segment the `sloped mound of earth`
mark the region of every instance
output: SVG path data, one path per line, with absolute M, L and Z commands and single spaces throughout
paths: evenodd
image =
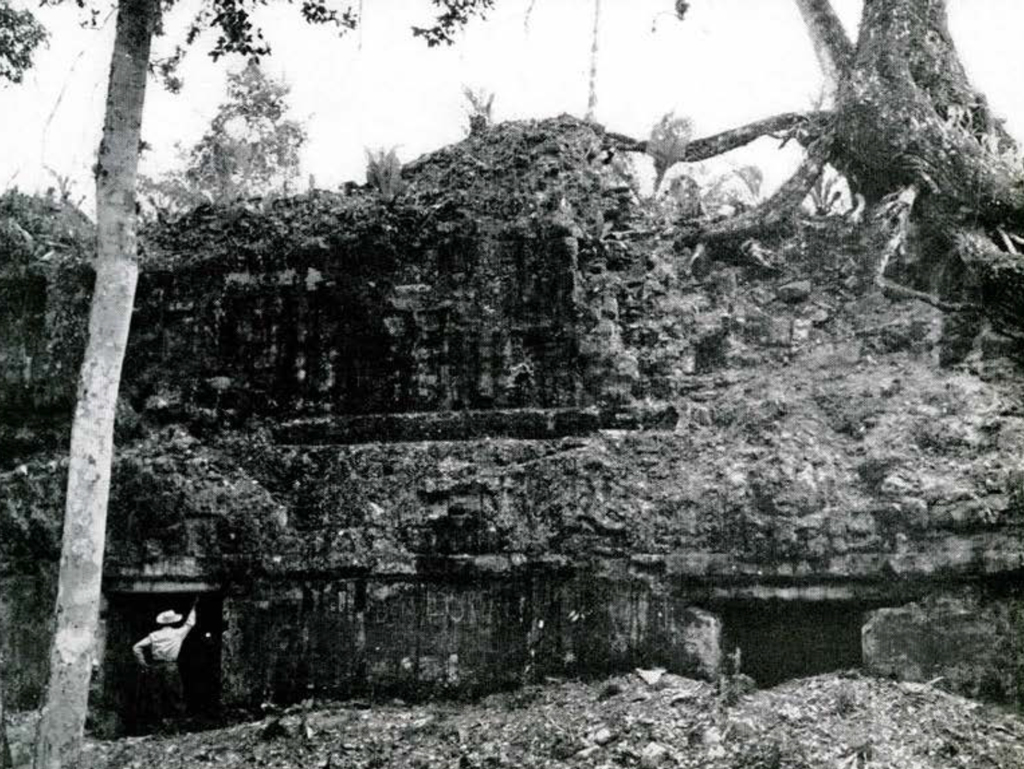
M 862 677 L 855 672 L 802 679 L 768 690 L 739 694 L 729 679 L 722 688 L 656 670 L 595 682 L 556 682 L 492 696 L 472 705 L 434 704 L 410 706 L 397 702 L 372 708 L 347 705 L 292 713 L 210 732 L 90 743 L 86 756 L 88 765 L 100 769 L 131 769 L 159 765 L 163 767 L 386 767 L 547 767 L 580 766 L 699 767 L 731 769 L 762 767 L 884 767 L 891 768 L 1013 767 L 1024 765 L 1024 721 L 925 684 L 898 683 Z

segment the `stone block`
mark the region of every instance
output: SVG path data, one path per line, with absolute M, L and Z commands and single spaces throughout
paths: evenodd
M 718 616 L 700 609 L 692 608 L 687 611 L 683 631 L 683 643 L 687 654 L 691 659 L 698 673 L 712 680 L 717 676 L 721 665 L 721 646 L 722 624 Z
M 810 280 L 797 280 L 785 284 L 778 289 L 778 298 L 785 302 L 794 303 L 801 302 L 807 299 L 810 295 L 812 286 Z
M 903 680 L 920 682 L 941 679 L 942 686 L 968 696 L 989 698 L 1009 702 L 1019 698 L 1024 688 L 1024 652 L 1020 640 L 1021 600 L 1009 598 L 985 602 L 969 595 L 939 597 L 900 607 L 880 609 L 872 612 L 862 630 L 862 649 L 864 666 L 870 672 Z
M 792 325 L 791 320 L 787 317 L 772 317 L 767 325 L 766 332 L 763 342 L 764 346 L 775 347 L 789 347 L 792 342 Z
M 667 748 L 659 743 L 651 742 L 646 745 L 641 752 L 640 765 L 644 769 L 654 769 L 669 762 L 671 757 Z

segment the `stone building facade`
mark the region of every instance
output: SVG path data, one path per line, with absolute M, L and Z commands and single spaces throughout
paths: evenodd
M 182 656 L 195 713 L 323 696 L 478 692 L 536 680 L 654 664 L 694 676 L 717 676 L 724 653 L 741 647 L 745 669 L 764 683 L 853 665 L 926 679 L 943 675 L 962 692 L 1020 702 L 1024 677 L 1019 580 L 1024 564 L 1024 412 L 1012 344 L 987 330 L 951 359 L 944 319 L 930 307 L 891 302 L 860 282 L 862 255 L 841 222 L 804 223 L 781 248 L 777 272 L 725 258 L 696 276 L 665 225 L 614 172 L 601 130 L 568 118 L 496 127 L 413 164 L 406 196 L 386 205 L 366 190 L 194 213 L 149 231 L 125 374 L 111 510 L 94 711 L 103 728 L 133 731 L 137 680 L 128 648 L 160 609 L 200 599 L 200 622 Z M 0 402 L 13 417 L 0 433 L 7 457 L 0 494 L 6 511 L 2 558 L 5 679 L 15 707 L 31 707 L 41 687 L 65 470 L 60 458 L 90 277 L 85 266 L 0 274 L 1 289 L 23 300 L 0 308 Z M 939 648 L 922 640 L 931 633 L 949 640 Z

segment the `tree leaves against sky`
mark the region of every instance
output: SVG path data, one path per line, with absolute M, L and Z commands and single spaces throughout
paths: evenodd
M 256 63 L 251 62 L 240 72 L 228 76 L 227 99 L 219 108 L 207 131 L 185 156 L 185 167 L 158 180 L 142 179 L 140 192 L 158 208 L 176 211 L 204 202 L 227 203 L 238 199 L 286 192 L 299 173 L 299 152 L 306 139 L 306 130 L 299 122 L 286 118 L 289 86 L 268 77 Z
M 19 11 L 11 8 L 7 0 L 0 0 L 0 80 L 6 80 L 15 83 L 21 83 L 24 72 L 32 66 L 32 56 L 38 46 L 47 39 L 47 32 L 28 10 Z

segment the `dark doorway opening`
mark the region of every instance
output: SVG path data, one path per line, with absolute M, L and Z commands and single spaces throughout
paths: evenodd
M 864 613 L 872 607 L 855 602 L 823 602 L 763 600 L 732 602 L 715 608 L 723 622 L 722 645 L 723 656 L 732 654 L 737 647 L 741 650 L 741 672 L 753 677 L 760 687 L 773 686 L 787 680 L 857 667 L 862 664 L 861 633 Z M 725 660 L 725 669 L 731 671 L 731 663 Z
M 115 732 L 121 734 L 142 734 L 169 728 L 177 729 L 196 728 L 217 722 L 220 710 L 222 617 L 223 599 L 219 593 L 202 593 L 197 604 L 197 622 L 183 643 L 178 661 L 184 697 L 184 718 L 180 713 L 159 711 L 146 687 L 149 680 L 136 661 L 131 649 L 135 643 L 157 628 L 155 616 L 168 608 L 187 616 L 196 593 L 170 593 L 126 592 L 108 595 L 106 662 L 104 681 L 104 703 L 116 717 Z

